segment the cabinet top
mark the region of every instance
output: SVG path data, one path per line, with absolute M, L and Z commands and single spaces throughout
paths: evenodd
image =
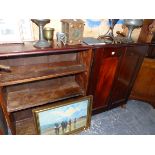
M 83 45 L 68 45 L 60 47 L 55 43 L 54 43 L 53 47 L 40 49 L 34 47 L 32 42 L 25 42 L 27 43 L 19 44 L 4 44 L 0 45 L 0 57 L 6 57 L 19 56 L 30 55 L 43 54 L 58 53 L 69 52 L 78 51 L 87 50 L 91 48 L 93 46 Z
M 155 44 L 146 44 L 142 43 L 130 44 L 114 44 L 96 45 L 88 45 L 84 44 L 80 45 L 68 45 L 60 47 L 58 47 L 56 43 L 54 43 L 53 47 L 49 48 L 39 49 L 34 47 L 32 42 L 27 42 L 23 44 L 4 44 L 0 45 L 0 58 L 3 57 L 21 56 L 28 55 L 33 55 L 42 54 L 63 53 L 76 51 L 80 51 L 89 50 L 91 48 L 95 49 L 96 48 L 113 47 L 125 47 L 129 46 L 144 45 L 149 45 L 154 46 Z

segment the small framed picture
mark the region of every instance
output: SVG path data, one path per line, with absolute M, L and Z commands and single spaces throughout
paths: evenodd
M 85 96 L 87 97 L 78 98 L 71 100 L 64 101 L 62 102 L 56 103 L 52 105 L 51 106 L 38 108 L 33 110 L 33 114 L 35 123 L 36 129 L 37 134 L 44 135 L 58 135 L 73 134 L 81 131 L 90 127 L 91 118 L 92 102 L 92 96 Z
M 21 29 L 20 20 L 3 19 L 0 19 L 0 44 L 11 43 L 23 43 L 23 41 Z

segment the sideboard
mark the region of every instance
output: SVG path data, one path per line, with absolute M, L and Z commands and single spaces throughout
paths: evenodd
M 36 134 L 32 111 L 34 108 L 49 104 L 55 103 L 58 101 L 76 97 L 79 96 L 93 95 L 93 114 L 125 104 L 128 99 L 135 80 L 148 48 L 148 44 L 121 44 L 99 45 L 90 46 L 84 45 L 58 47 L 54 44 L 53 48 L 37 49 L 33 47 L 32 43 L 26 44 L 16 44 L 0 45 L 0 106 L 4 115 L 8 128 L 10 128 L 12 134 L 17 134 L 21 135 L 26 134 Z

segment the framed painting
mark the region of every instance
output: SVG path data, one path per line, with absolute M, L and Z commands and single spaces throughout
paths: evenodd
M 86 129 L 90 127 L 91 116 L 92 104 L 92 96 L 85 96 L 87 97 L 77 98 L 72 100 L 68 100 L 64 102 L 60 102 L 49 106 L 38 108 L 33 110 L 33 114 L 35 123 L 36 129 L 37 134 L 42 135 L 60 135 L 73 134 L 81 131 Z
M 23 43 L 23 40 L 22 35 L 20 22 L 19 20 L 5 19 L 0 19 L 0 44 L 13 43 Z

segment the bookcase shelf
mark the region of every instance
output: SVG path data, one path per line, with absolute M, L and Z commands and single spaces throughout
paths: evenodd
M 33 107 L 40 105 L 46 104 L 47 103 L 72 97 L 82 95 L 84 94 L 84 92 L 76 81 L 75 82 L 74 76 L 67 76 L 69 77 L 65 77 L 47 80 L 41 81 L 33 82 L 26 84 L 11 86 L 10 86 L 6 88 L 7 104 L 7 110 L 8 112 L 12 112 L 28 108 Z
M 11 67 L 11 72 L 5 72 L 0 75 L 0 86 L 5 86 L 12 85 L 16 84 L 29 82 L 34 81 L 47 79 L 51 78 L 58 77 L 66 75 L 74 74 L 82 72 L 86 71 L 85 70 L 85 66 L 76 62 L 58 62 L 60 63 L 50 64 L 40 64 L 23 66 Z

